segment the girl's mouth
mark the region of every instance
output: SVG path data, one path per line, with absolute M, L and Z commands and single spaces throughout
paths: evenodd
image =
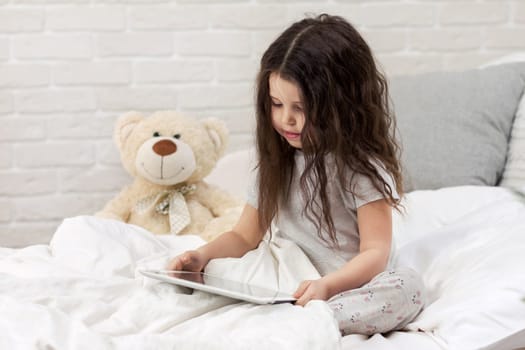
M 296 133 L 285 131 L 283 131 L 284 137 L 291 140 L 295 140 L 299 139 L 301 135 L 300 133 Z

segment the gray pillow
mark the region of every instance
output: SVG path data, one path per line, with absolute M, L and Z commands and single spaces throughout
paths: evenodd
M 503 172 L 513 119 L 521 96 L 525 86 L 525 63 L 513 63 L 481 69 L 458 72 L 438 72 L 414 76 L 394 77 L 390 82 L 390 93 L 397 122 L 402 149 L 402 160 L 405 191 L 428 189 L 464 185 L 497 185 Z

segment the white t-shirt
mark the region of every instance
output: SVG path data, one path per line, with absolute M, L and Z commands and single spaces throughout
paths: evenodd
M 294 241 L 304 251 L 322 276 L 340 268 L 347 262 L 359 253 L 359 244 L 360 240 L 357 223 L 357 208 L 372 201 L 384 198 L 381 192 L 376 190 L 369 178 L 362 175 L 356 174 L 353 179 L 354 190 L 356 195 L 344 191 L 336 176 L 336 171 L 327 174 L 334 177 L 327 180 L 327 192 L 330 205 L 332 218 L 339 246 L 331 243 L 327 232 L 322 229 L 326 242 L 318 236 L 316 226 L 303 213 L 306 204 L 303 198 L 299 183 L 299 179 L 305 168 L 305 159 L 303 153 L 297 150 L 295 156 L 295 165 L 294 174 L 291 184 L 289 200 L 280 207 L 278 214 L 272 223 L 276 228 L 275 235 Z M 247 202 L 256 209 L 258 205 L 258 194 L 256 182 L 253 178 L 252 184 L 248 190 Z M 393 179 L 382 167 L 377 166 L 378 171 L 390 186 L 395 198 L 399 198 Z M 392 245 L 389 262 L 390 268 L 395 252 L 394 238 L 392 239 Z M 327 156 L 326 166 L 335 168 L 335 163 Z

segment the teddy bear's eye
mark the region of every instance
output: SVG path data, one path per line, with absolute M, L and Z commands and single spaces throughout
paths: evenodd
M 180 139 L 181 135 L 182 134 L 176 134 L 172 136 L 175 137 L 173 138 Z
M 154 132 L 153 135 L 155 137 L 159 137 L 160 135 L 160 133 L 158 132 Z

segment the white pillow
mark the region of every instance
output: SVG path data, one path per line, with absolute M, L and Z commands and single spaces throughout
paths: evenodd
M 506 163 L 500 184 L 502 186 L 517 189 L 525 190 L 525 93 L 524 93 L 519 104 L 512 127 Z M 520 62 L 525 61 L 525 52 L 520 52 L 503 57 L 487 63 L 481 66 L 480 68 L 485 68 L 489 66 L 513 62 Z
M 251 148 L 236 151 L 226 154 L 220 159 L 211 173 L 206 177 L 205 181 L 211 184 L 215 185 L 232 194 L 242 199 L 245 199 L 250 181 L 249 180 L 256 163 L 255 160 L 255 149 Z
M 398 249 L 415 240 L 421 239 L 424 236 L 449 225 L 456 223 L 466 216 L 498 201 L 508 201 L 514 198 L 514 194 L 509 189 L 493 186 L 460 186 L 456 187 L 448 187 L 435 190 L 420 190 L 407 193 L 402 202 L 404 209 L 402 214 L 396 211 L 393 212 L 393 230 L 396 238 L 396 242 Z

